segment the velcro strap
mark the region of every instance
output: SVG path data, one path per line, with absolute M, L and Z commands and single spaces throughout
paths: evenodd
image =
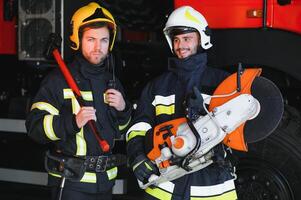
M 107 170 L 108 169 L 118 166 L 126 164 L 126 156 L 122 154 L 111 154 L 113 155 L 101 156 L 87 156 L 85 161 L 86 169 L 87 171 L 96 172 L 103 172 Z

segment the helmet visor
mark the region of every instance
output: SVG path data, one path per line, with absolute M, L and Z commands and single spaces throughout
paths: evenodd
M 170 37 L 171 38 L 172 38 L 177 35 L 189 33 L 194 32 L 198 32 L 197 29 L 191 27 L 179 26 L 172 26 L 174 27 L 170 27 L 165 30 L 164 33 Z

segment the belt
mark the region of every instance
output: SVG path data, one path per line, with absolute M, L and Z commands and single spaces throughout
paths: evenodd
M 105 156 L 104 155 L 100 156 L 86 156 L 85 164 L 86 166 L 86 171 L 92 172 L 96 172 L 97 173 L 106 171 L 106 169 L 109 169 L 118 166 L 126 164 L 127 160 L 126 161 L 126 156 L 122 154 L 114 154 Z

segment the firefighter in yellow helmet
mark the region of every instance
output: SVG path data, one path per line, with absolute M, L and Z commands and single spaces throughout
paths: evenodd
M 113 48 L 116 34 L 116 23 L 110 12 L 94 1 L 77 10 L 72 17 L 71 22 L 72 32 L 70 36 L 71 47 L 76 53 L 73 61 L 67 64 L 72 75 L 78 85 L 82 95 L 83 103 L 80 105 L 58 68 L 55 69 L 45 77 L 35 97 L 29 114 L 26 120 L 26 127 L 30 137 L 41 144 L 51 143 L 48 155 L 46 168 L 49 173 L 48 183 L 52 188 L 52 200 L 60 199 L 65 200 L 112 200 L 112 190 L 117 174 L 117 166 L 125 163 L 125 159 L 119 155 L 111 154 L 115 139 L 121 136 L 122 131 L 126 129 L 131 117 L 131 104 L 126 100 L 124 91 L 121 84 L 108 69 L 109 67 L 108 57 Z M 96 128 L 111 147 L 109 152 L 105 152 L 101 149 L 91 128 L 86 124 L 90 120 L 96 121 Z
M 144 88 L 133 119 L 132 125 L 127 132 L 126 136 L 128 157 L 129 163 L 135 175 L 139 181 L 145 184 L 148 182 L 153 174 L 160 175 L 157 167 L 154 161 L 149 159 L 146 155 L 153 149 L 153 141 L 154 127 L 162 123 L 179 118 L 184 117 L 193 122 L 206 113 L 203 109 L 203 100 L 202 96 L 211 95 L 214 89 L 230 74 L 221 70 L 207 67 L 207 49 L 211 48 L 212 44 L 210 40 L 210 30 L 207 22 L 204 16 L 190 6 L 184 6 L 176 9 L 170 15 L 163 31 L 172 52 L 175 56 L 169 59 L 168 66 L 169 71 L 157 77 L 147 84 Z M 236 200 L 237 196 L 235 191 L 234 178 L 231 164 L 225 159 L 226 153 L 223 144 L 219 144 L 211 149 L 213 155 L 212 159 L 213 163 L 202 169 L 175 179 L 154 185 L 145 189 L 145 199 L 156 200 L 154 199 L 171 200 L 199 200 L 203 199 L 210 200 Z M 177 157 L 173 159 L 173 165 L 181 166 L 182 158 Z M 169 135 L 166 128 L 166 136 Z M 165 148 L 163 145 L 158 148 Z

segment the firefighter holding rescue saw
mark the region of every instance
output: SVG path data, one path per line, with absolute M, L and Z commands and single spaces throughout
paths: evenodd
M 154 128 L 159 124 L 181 117 L 185 117 L 192 121 L 196 120 L 200 115 L 204 115 L 202 96 L 211 95 L 216 87 L 230 74 L 218 69 L 207 67 L 207 51 L 212 45 L 210 39 L 210 30 L 206 20 L 203 15 L 191 7 L 187 6 L 183 6 L 173 11 L 170 15 L 163 31 L 171 50 L 175 57 L 169 59 L 168 72 L 157 77 L 146 85 L 143 91 L 131 126 L 127 132 L 126 138 L 127 142 L 128 162 L 139 182 L 146 183 L 153 174 L 159 175 L 159 171 L 156 165 L 147 155 L 154 142 L 153 140 Z M 211 150 L 213 153 L 212 159 L 213 163 L 204 168 L 171 181 L 166 181 L 157 185 L 153 185 L 145 189 L 145 199 L 181 200 L 196 199 L 222 199 L 233 200 L 237 199 L 234 181 L 233 169 L 230 163 L 226 159 L 226 151 L 224 146 L 221 142 Z
M 77 10 L 73 15 L 71 21 L 72 32 L 70 36 L 71 47 L 75 52 L 74 60 L 68 64 L 69 70 L 80 90 L 81 100 L 68 84 L 59 69 L 54 69 L 43 81 L 35 97 L 29 114 L 26 121 L 26 126 L 30 137 L 41 144 L 51 143 L 51 148 L 45 161 L 47 170 L 49 174 L 48 183 L 52 188 L 52 200 L 57 199 L 60 188 L 64 187 L 59 199 L 68 200 L 97 200 L 112 199 L 112 190 L 117 174 L 117 166 L 127 161 L 119 154 L 111 154 L 115 139 L 120 137 L 121 131 L 126 129 L 131 117 L 131 105 L 125 98 L 125 94 L 121 83 L 114 77 L 109 60 L 116 36 L 117 26 L 113 17 L 110 12 L 94 1 Z M 107 148 L 101 148 L 99 141 L 106 141 Z M 93 122 L 95 126 L 88 126 L 88 122 Z M 99 134 L 95 134 L 93 127 L 97 129 Z

